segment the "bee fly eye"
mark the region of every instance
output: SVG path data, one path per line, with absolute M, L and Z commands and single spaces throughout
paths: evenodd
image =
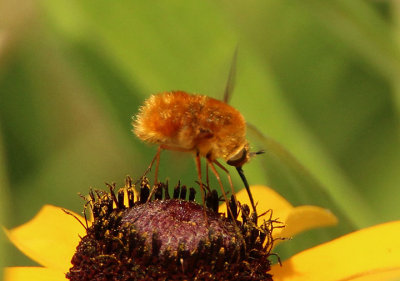
M 235 167 L 241 166 L 246 162 L 247 158 L 248 151 L 245 147 L 241 150 L 227 161 L 227 164 L 233 166 L 237 166 Z

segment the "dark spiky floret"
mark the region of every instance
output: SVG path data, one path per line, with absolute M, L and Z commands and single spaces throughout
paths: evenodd
M 268 272 L 270 268 L 269 258 L 273 242 L 272 231 L 275 221 L 269 216 L 260 227 L 256 225 L 247 205 L 236 206 L 232 197 L 231 204 L 232 214 L 228 217 L 218 212 L 218 195 L 215 190 L 206 194 L 206 208 L 194 202 L 195 190 L 190 187 L 187 201 L 187 187 L 178 185 L 170 198 L 167 184 L 161 183 L 157 185 L 152 200 L 147 200 L 151 190 L 146 178 L 141 181 L 138 199 L 134 200 L 134 186 L 128 177 L 126 187 L 115 193 L 115 186 L 110 184 L 110 192 L 91 191 L 88 203 L 92 211 L 93 223 L 85 228 L 87 233 L 82 239 L 72 259 L 72 266 L 66 277 L 72 281 L 95 280 L 218 280 L 273 280 Z M 238 211 L 241 212 L 242 221 L 237 221 Z

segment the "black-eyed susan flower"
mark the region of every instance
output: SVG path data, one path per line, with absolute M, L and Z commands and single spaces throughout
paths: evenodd
M 23 252 L 42 266 L 35 267 L 12 267 L 5 270 L 5 281 L 34 280 L 131 280 L 168 280 L 188 280 L 265 280 L 349 280 L 378 273 L 400 277 L 400 244 L 392 233 L 399 233 L 400 222 L 394 222 L 359 231 L 300 253 L 283 262 L 282 266 L 276 264 L 271 267 L 268 259 L 273 241 L 279 237 L 289 237 L 307 229 L 336 223 L 336 219 L 330 212 L 315 206 L 294 207 L 275 192 L 265 186 L 253 186 L 252 190 L 258 201 L 258 210 L 260 214 L 274 208 L 274 217 L 279 217 L 287 227 L 273 229 L 275 221 L 269 216 L 259 220 L 262 225 L 255 226 L 245 208 L 240 221 L 235 222 L 215 212 L 218 201 L 211 195 L 208 204 L 209 209 L 205 215 L 203 207 L 193 202 L 193 191 L 189 191 L 189 200 L 185 201 L 186 188 L 176 190 L 170 200 L 166 194 L 156 193 L 157 200 L 146 203 L 145 196 L 139 197 L 135 202 L 132 193 L 126 192 L 92 194 L 93 220 L 86 225 L 85 219 L 76 214 L 68 215 L 60 208 L 47 205 L 28 223 L 6 232 L 10 240 Z M 247 201 L 247 195 L 241 191 L 237 198 L 241 203 Z M 396 280 L 392 279 L 370 279 L 375 280 Z M 76 218 L 84 224 L 79 224 Z

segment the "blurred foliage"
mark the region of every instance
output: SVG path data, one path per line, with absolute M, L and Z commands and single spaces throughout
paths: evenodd
M 27 221 L 45 204 L 54 204 L 80 212 L 83 206 L 77 192 L 85 194 L 90 186 L 102 188 L 105 182 L 116 182 L 121 186 L 127 174 L 136 178 L 141 175 L 157 150 L 138 141 L 131 132 L 131 119 L 144 99 L 153 93 L 179 89 L 221 98 L 235 46 L 239 45 L 239 54 L 235 92 L 231 102 L 257 130 L 248 134 L 254 149 L 265 148 L 267 154 L 256 158 L 244 168 L 250 183 L 269 184 L 295 205 L 314 204 L 330 209 L 342 219 L 338 227 L 305 233 L 278 248 L 283 257 L 355 229 L 399 218 L 400 179 L 399 113 L 400 100 L 399 17 L 400 5 L 394 1 L 315 1 L 177 1 L 88 1 L 65 0 L 19 1 L 3 0 L 0 12 L 0 196 L 2 224 L 10 228 Z M 191 157 L 177 153 L 162 152 L 160 178 L 169 178 L 171 185 L 180 179 L 186 184 L 195 186 L 195 166 Z M 6 265 L 29 264 L 17 250 L 10 246 Z M 239 189 L 241 184 L 237 175 L 232 175 Z

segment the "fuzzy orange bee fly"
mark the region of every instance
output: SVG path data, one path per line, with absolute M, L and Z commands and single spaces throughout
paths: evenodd
M 194 153 L 198 176 L 204 205 L 204 188 L 202 182 L 201 166 L 200 157 L 205 157 L 207 164 L 207 182 L 208 180 L 208 167 L 215 174 L 226 202 L 228 202 L 219 174 L 216 169 L 215 165 L 222 169 L 227 175 L 235 199 L 232 181 L 228 171 L 217 159 L 222 158 L 230 165 L 236 167 L 248 193 L 254 213 L 257 214 L 253 198 L 249 186 L 242 170 L 242 166 L 249 161 L 252 155 L 262 153 L 258 152 L 253 153 L 249 151 L 249 145 L 246 139 L 246 122 L 241 113 L 227 103 L 233 89 L 236 60 L 236 50 L 230 71 L 223 101 L 218 100 L 204 95 L 190 94 L 183 91 L 175 91 L 156 94 L 149 97 L 140 109 L 133 122 L 133 131 L 139 139 L 145 142 L 158 145 L 158 150 L 145 173 L 145 175 L 156 161 L 155 180 L 156 185 L 161 150 L 170 150 Z

